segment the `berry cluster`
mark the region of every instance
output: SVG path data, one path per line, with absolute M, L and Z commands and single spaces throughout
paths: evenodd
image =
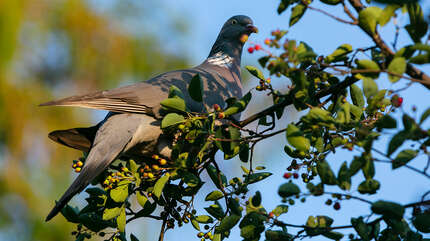
M 267 78 L 264 82 L 264 80 L 260 80 L 259 84 L 260 85 L 256 86 L 256 90 L 259 91 L 263 91 L 268 89 L 272 86 L 270 86 L 271 80 L 271 78 Z
M 217 114 L 217 118 L 220 119 L 221 119 L 225 118 L 225 114 L 222 110 L 222 109 L 218 104 L 214 104 L 213 107 L 213 108 Z
M 116 184 L 120 182 L 121 180 L 128 179 L 132 178 L 132 173 L 126 167 L 122 167 L 120 172 L 116 172 L 112 173 L 107 177 L 103 183 L 103 186 L 106 191 L 113 188 L 115 185 Z
M 72 168 L 73 168 L 76 173 L 82 172 L 81 171 L 81 170 L 84 164 L 83 162 L 84 160 L 85 159 L 81 158 L 78 160 L 73 160 Z
M 211 232 L 203 233 L 204 232 L 199 232 L 197 235 L 198 238 L 201 238 L 201 241 L 203 241 L 207 239 L 213 240 L 213 236 Z
M 255 44 L 255 45 L 248 48 L 248 52 L 252 54 L 254 51 L 258 51 L 262 49 L 261 45 L 257 44 Z
M 141 167 L 139 171 L 141 175 L 142 178 L 147 179 L 151 179 L 158 175 L 164 168 L 165 170 L 165 168 L 161 166 L 165 166 L 167 164 L 167 160 L 158 156 L 159 155 L 154 154 L 152 157 L 152 159 L 156 161 L 156 162 L 151 165 L 145 165 Z

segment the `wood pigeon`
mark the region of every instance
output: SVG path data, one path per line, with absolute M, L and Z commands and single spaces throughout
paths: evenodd
M 201 64 L 192 68 L 164 73 L 146 81 L 131 85 L 104 91 L 100 91 L 84 95 L 74 96 L 41 104 L 41 106 L 73 106 L 107 110 L 110 111 L 103 121 L 92 127 L 55 131 L 49 134 L 50 138 L 59 143 L 88 153 L 85 163 L 80 173 L 53 208 L 46 218 L 46 222 L 56 216 L 74 195 L 82 191 L 90 182 L 107 168 L 113 160 L 121 156 L 132 157 L 151 156 L 156 153 L 165 157 L 170 157 L 172 139 L 164 136 L 160 127 L 160 102 L 168 97 L 170 86 L 174 85 L 182 91 L 189 110 L 196 112 L 202 112 L 216 104 L 223 106 L 226 99 L 233 97 L 242 98 L 242 91 L 240 69 L 241 57 L 244 41 L 250 34 L 258 31 L 249 17 L 242 15 L 229 18 L 222 28 L 206 60 Z M 187 89 L 192 77 L 196 74 L 200 75 L 203 85 L 203 103 L 195 102 L 189 95 Z

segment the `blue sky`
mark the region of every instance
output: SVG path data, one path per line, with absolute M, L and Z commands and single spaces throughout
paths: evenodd
M 151 14 L 157 19 L 163 19 L 164 15 L 184 17 L 189 28 L 185 35 L 172 35 L 161 30 L 160 34 L 166 41 L 165 48 L 173 52 L 179 50 L 186 53 L 192 65 L 199 64 L 206 57 L 215 38 L 224 21 L 233 15 L 242 14 L 249 15 L 260 30 L 259 34 L 249 37 L 251 41 L 262 43 L 273 29 L 288 29 L 289 9 L 280 16 L 275 12 L 280 0 L 272 0 L 260 1 L 254 0 L 242 1 L 222 0 L 212 1 L 190 0 L 172 1 L 162 0 L 163 9 Z M 361 32 L 358 28 L 343 24 L 319 13 L 309 10 L 300 22 L 289 29 L 288 38 L 304 41 L 314 48 L 315 52 L 324 55 L 328 55 L 338 46 L 344 43 L 349 43 L 355 48 L 371 46 L 370 39 Z M 275 138 L 262 143 L 256 148 L 256 159 L 258 164 L 264 165 L 276 175 L 256 185 L 250 194 L 257 190 L 261 190 L 263 195 L 263 204 L 269 211 L 281 202 L 277 194 L 277 187 L 286 180 L 281 177 L 291 160 L 282 150 L 286 142 L 284 135 L 280 135 Z M 420 195 L 426 190 L 428 180 L 408 170 L 402 170 L 391 171 L 391 167 L 386 164 L 376 164 L 377 172 L 375 178 L 381 182 L 383 188 L 374 196 L 364 197 L 370 200 L 386 199 L 395 200 L 403 204 L 416 201 Z M 309 215 L 327 215 L 335 218 L 335 225 L 349 224 L 350 217 L 370 213 L 369 207 L 355 201 L 343 202 L 341 211 L 335 211 L 330 207 L 324 205 L 326 198 L 309 198 L 305 204 L 297 204 L 280 220 L 295 224 L 303 224 Z M 400 94 L 405 97 L 403 109 L 394 115 L 400 117 L 402 112 L 411 113 L 412 104 L 418 107 L 418 116 L 429 106 L 430 92 L 419 85 L 415 84 Z M 143 228 L 138 220 L 128 231 L 141 233 L 145 240 L 157 240 L 159 231 L 159 223 L 146 220 L 147 226 Z M 166 240 L 173 241 L 195 238 L 196 231 L 189 224 L 184 227 L 167 233 Z M 241 163 L 237 160 L 223 161 L 220 155 L 219 161 L 230 178 L 239 173 Z M 350 161 L 355 153 L 342 150 L 328 158 L 336 170 L 344 160 Z M 244 115 L 254 113 L 263 107 L 264 100 L 261 93 L 253 92 L 257 96 L 251 103 L 251 108 Z M 301 114 L 289 108 L 285 118 L 278 124 L 279 129 L 285 127 L 288 122 L 297 121 Z M 248 54 L 245 50 L 242 65 L 258 65 L 257 60 L 263 53 Z M 377 81 L 380 88 L 399 88 L 405 85 L 405 81 L 395 85 L 390 84 L 384 77 Z M 393 39 L 393 33 L 394 26 L 390 23 L 380 31 L 390 43 Z M 340 6 L 327 8 L 315 1 L 314 7 L 320 7 L 334 14 L 339 14 L 346 19 Z M 148 31 L 160 31 L 158 25 L 148 19 L 142 18 L 142 26 L 146 26 Z M 205 195 L 216 188 L 208 183 L 203 187 L 201 195 L 196 199 L 202 201 Z M 399 40 L 399 46 L 411 43 L 408 36 L 403 31 Z M 283 88 L 288 84 L 288 80 L 273 78 L 274 85 Z M 425 158 L 421 157 L 414 160 L 413 165 L 421 168 L 425 163 Z M 379 140 L 377 146 L 379 150 L 386 151 L 387 140 Z M 359 173 L 353 180 L 353 189 L 364 179 Z M 239 232 L 237 228 L 228 240 L 240 240 Z M 244 88 L 249 89 L 257 85 L 257 80 L 251 79 Z M 407 20 L 407 16 L 399 17 L 399 22 L 404 25 Z M 430 69 L 427 65 L 423 70 L 430 74 Z M 202 207 L 196 209 L 203 215 Z M 424 125 L 428 128 L 429 124 Z

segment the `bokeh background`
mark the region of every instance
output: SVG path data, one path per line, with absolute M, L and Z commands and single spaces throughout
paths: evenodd
M 103 89 L 111 88 L 143 80 L 165 71 L 197 65 L 206 58 L 219 30 L 226 19 L 237 14 L 245 14 L 251 17 L 260 30 L 259 34 L 251 37 L 250 41 L 261 44 L 271 31 L 278 28 L 287 29 L 290 10 L 280 16 L 275 13 L 280 0 L 214 1 L 188 0 L 173 1 L 169 0 L 0 0 L 0 240 L 39 240 L 43 241 L 72 240 L 70 233 L 75 226 L 67 223 L 60 215 L 47 224 L 43 221 L 46 214 L 75 176 L 71 167 L 72 160 L 79 157 L 80 153 L 51 142 L 47 137 L 48 132 L 58 129 L 92 125 L 102 119 L 106 112 L 72 108 L 39 108 L 37 104 L 53 99 Z M 356 28 L 345 25 L 316 12 L 308 11 L 302 20 L 289 30 L 288 38 L 304 41 L 314 48 L 315 52 L 324 55 L 330 54 L 338 45 L 348 42 L 355 48 L 371 46 L 370 40 Z M 259 145 L 256 152 L 257 165 L 264 165 L 276 175 L 255 186 L 253 191 L 261 189 L 263 196 L 263 206 L 273 208 L 281 201 L 276 192 L 278 186 L 283 182 L 282 175 L 291 160 L 283 151 L 286 140 L 282 134 Z M 382 188 L 376 196 L 368 199 L 387 199 L 405 203 L 417 201 L 428 188 L 428 181 L 406 170 L 390 171 L 390 165 L 378 164 L 376 178 L 382 182 Z M 326 199 L 309 199 L 305 204 L 297 203 L 282 220 L 296 224 L 303 224 L 309 215 L 328 215 L 335 218 L 335 225 L 348 224 L 351 216 L 370 213 L 369 207 L 353 201 L 343 203 L 340 212 L 323 204 Z M 401 94 L 405 97 L 404 107 L 395 115 L 400 116 L 402 111 L 410 113 L 413 105 L 417 107 L 416 115 L 422 113 L 430 104 L 430 92 L 415 83 Z M 137 220 L 129 226 L 127 232 L 133 232 L 142 240 L 157 240 L 160 223 L 147 220 Z M 182 228 L 167 232 L 166 241 L 196 239 L 196 231 L 188 224 Z M 228 176 L 240 175 L 240 160 L 223 161 L 220 157 L 220 164 Z M 267 101 L 262 93 L 254 92 L 255 97 L 245 115 L 253 113 L 262 108 Z M 330 158 L 336 167 L 346 160 L 351 160 L 354 152 L 340 151 Z M 282 128 L 289 121 L 296 121 L 301 114 L 290 108 L 277 127 Z M 257 59 L 264 54 L 257 52 L 252 55 L 244 51 L 242 65 L 257 65 Z M 394 27 L 391 22 L 381 31 L 388 41 L 394 41 Z M 407 82 L 392 85 L 382 77 L 377 85 L 387 88 L 402 88 Z M 207 182 L 197 200 L 203 205 L 203 198 L 215 188 Z M 259 82 L 244 73 L 245 90 L 249 90 Z M 273 78 L 273 85 L 285 90 L 290 81 L 284 79 Z M 327 8 L 315 2 L 315 6 L 335 14 L 343 14 L 340 6 Z M 401 30 L 399 45 L 411 42 L 405 31 Z M 426 157 L 419 157 L 411 164 L 421 168 L 426 162 Z M 72 205 L 83 205 L 84 193 L 72 201 Z M 387 139 L 378 141 L 381 150 L 386 150 Z M 236 229 L 229 240 L 240 240 L 239 233 Z M 407 16 L 399 16 L 400 26 L 407 24 Z M 430 4 L 423 1 L 425 12 L 430 8 Z M 430 74 L 430 68 L 425 65 L 424 70 Z M 352 183 L 358 186 L 359 179 Z

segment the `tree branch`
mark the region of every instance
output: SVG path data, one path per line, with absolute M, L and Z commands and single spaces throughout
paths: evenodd
M 428 89 L 430 89 L 430 76 L 427 75 L 422 71 L 416 68 L 410 64 L 407 64 L 407 67 L 406 72 L 411 78 L 423 80 L 419 82 Z M 386 55 L 390 57 L 394 57 L 394 52 L 389 47 L 382 39 L 378 32 L 376 31 L 373 33 L 366 31 L 363 27 L 359 26 L 373 41 Z M 361 2 L 361 0 L 349 0 L 349 2 L 354 8 L 357 12 L 358 13 L 360 13 L 365 7 Z

